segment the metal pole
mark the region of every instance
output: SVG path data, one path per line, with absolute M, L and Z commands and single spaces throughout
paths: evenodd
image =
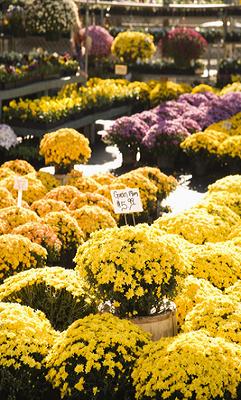
M 88 37 L 89 17 L 89 0 L 86 0 L 86 4 L 85 21 L 85 30 L 86 34 L 85 41 L 85 71 L 87 78 L 88 76 L 88 48 L 89 44 Z

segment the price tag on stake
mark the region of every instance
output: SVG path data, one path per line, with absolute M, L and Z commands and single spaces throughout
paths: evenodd
M 125 214 L 138 212 L 142 212 L 143 208 L 140 195 L 139 190 L 138 188 L 132 189 L 134 188 L 125 188 L 127 189 L 115 190 L 110 190 L 115 214 Z
M 118 75 L 123 75 L 123 76 L 127 74 L 127 65 L 115 65 L 115 74 Z
M 20 176 L 14 178 L 14 189 L 16 189 L 18 191 L 17 206 L 20 207 L 22 206 L 22 192 L 28 189 L 28 180 L 22 177 L 18 177 Z

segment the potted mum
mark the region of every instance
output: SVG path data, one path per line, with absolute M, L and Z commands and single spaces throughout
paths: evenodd
M 145 151 L 149 152 L 155 157 L 157 165 L 161 169 L 174 169 L 175 163 L 179 150 L 181 142 L 189 135 L 188 131 L 180 120 L 176 119 L 174 120 L 160 120 L 158 124 L 153 125 L 148 131 L 142 141 L 142 145 Z
M 175 236 L 167 235 L 160 236 L 160 232 L 154 231 L 147 225 L 143 224 L 135 227 L 125 226 L 121 228 L 106 229 L 93 234 L 89 240 L 79 247 L 75 260 L 77 265 L 76 269 L 82 278 L 86 279 L 92 287 L 96 289 L 97 295 L 105 305 L 109 304 L 114 314 L 123 318 L 139 317 L 133 320 L 138 324 L 151 326 L 154 340 L 163 335 L 171 335 L 175 333 L 175 328 L 173 324 L 173 309 L 170 310 L 170 300 L 174 295 L 177 279 L 185 270 L 181 250 Z M 165 321 L 171 322 L 168 332 L 157 331 L 153 324 L 158 323 L 164 317 Z
M 55 166 L 55 173 L 64 174 L 71 170 L 75 163 L 86 163 L 91 155 L 91 150 L 89 146 L 89 141 L 86 137 L 75 130 L 70 128 L 64 128 L 53 132 L 45 134 L 40 143 L 40 155 L 44 156 L 46 165 L 51 164 Z
M 132 63 L 136 63 L 138 60 L 141 61 L 149 60 L 152 57 L 156 50 L 153 40 L 153 36 L 142 32 L 128 31 L 125 32 L 120 32 L 113 41 L 111 49 L 113 56 L 117 58 L 121 62 Z
M 86 27 L 80 31 L 80 35 L 82 39 L 82 42 L 85 48 L 87 46 L 88 55 L 90 59 L 90 65 L 97 68 L 99 72 L 99 66 L 103 67 L 102 63 L 104 59 L 108 58 L 111 54 L 111 49 L 113 38 L 108 31 L 104 28 L 100 26 L 96 25 L 90 25 L 87 30 Z M 89 46 L 87 45 L 89 40 Z
M 145 135 L 148 130 L 148 125 L 143 121 L 139 118 L 133 115 L 132 117 L 125 116 L 117 119 L 114 123 L 105 133 L 102 138 L 105 143 L 109 145 L 117 145 L 122 154 L 123 160 L 123 165 L 134 164 L 136 163 L 136 159 L 137 151 L 140 146 L 141 142 Z
M 162 48 L 163 55 L 174 59 L 174 62 L 177 67 L 185 69 L 189 69 L 192 62 L 197 60 L 203 53 L 207 47 L 207 43 L 203 36 L 199 33 L 193 29 L 185 27 L 175 28 L 168 32 L 167 36 L 163 39 L 161 39 L 161 44 L 158 45 Z

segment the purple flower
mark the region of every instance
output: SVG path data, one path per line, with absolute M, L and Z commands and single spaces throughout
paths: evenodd
M 130 145 L 137 148 L 141 142 L 149 128 L 149 127 L 146 123 L 135 116 L 125 117 L 118 118 L 110 128 L 106 132 L 103 138 L 104 142 L 108 144 L 116 144 L 119 146 L 125 145 L 124 146 Z
M 189 134 L 187 130 L 183 125 L 181 120 L 176 119 L 171 121 L 170 120 L 164 121 L 163 119 L 160 123 L 156 124 L 149 129 L 142 141 L 142 145 L 149 150 L 154 150 L 158 148 L 158 150 L 162 149 L 164 151 L 173 151 L 173 149 L 178 147 L 179 145 Z
M 88 26 L 87 35 L 87 36 L 91 38 L 91 44 L 89 49 L 88 50 L 88 54 L 91 56 L 102 57 L 109 56 L 111 52 L 111 47 L 113 40 L 113 38 L 106 29 L 100 26 L 93 25 L 89 27 Z M 83 39 L 83 43 L 85 43 L 86 37 L 86 29 L 81 29 L 80 34 Z
M 149 111 L 144 111 L 140 113 L 133 115 L 142 121 L 143 121 L 150 127 L 157 123 L 159 123 L 161 119 L 156 113 L 151 110 Z

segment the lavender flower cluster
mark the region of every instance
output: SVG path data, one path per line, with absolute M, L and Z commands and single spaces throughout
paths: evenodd
M 165 149 L 169 146 L 170 150 L 174 147 L 179 147 L 180 142 L 184 140 L 190 134 L 203 130 L 210 125 L 221 120 L 229 118 L 233 115 L 241 111 L 241 92 L 235 92 L 229 93 L 222 96 L 218 96 L 210 92 L 204 92 L 206 93 L 188 94 L 181 95 L 178 100 L 167 101 L 163 103 L 151 110 L 136 114 L 130 117 L 123 117 L 116 120 L 106 133 L 104 140 L 108 143 L 120 145 L 133 145 L 136 147 L 143 147 L 150 151 L 155 150 L 160 151 L 160 148 Z

